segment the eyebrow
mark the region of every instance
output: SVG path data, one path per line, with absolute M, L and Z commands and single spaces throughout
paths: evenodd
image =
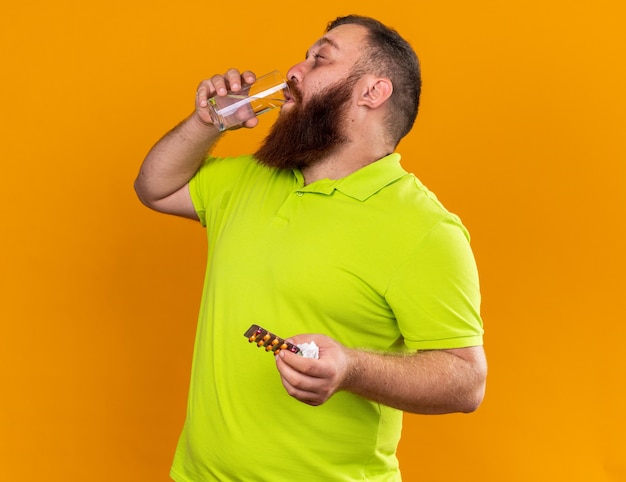
M 338 50 L 339 50 L 339 45 L 333 40 L 327 37 L 321 37 L 306 53 L 304 58 L 308 58 L 310 50 L 316 47 L 321 47 L 325 45 L 329 45 L 334 48 Z

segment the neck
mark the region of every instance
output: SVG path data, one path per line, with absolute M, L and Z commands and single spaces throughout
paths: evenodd
M 345 177 L 387 155 L 388 153 L 378 155 L 366 154 L 361 155 L 338 152 L 302 169 L 305 185 L 307 185 L 319 180 L 324 179 L 337 180 Z
M 302 169 L 305 185 L 310 184 L 318 180 L 324 179 L 339 180 L 393 152 L 395 148 L 384 134 L 380 124 L 373 124 L 369 122 L 352 129 L 349 140 L 317 162 Z

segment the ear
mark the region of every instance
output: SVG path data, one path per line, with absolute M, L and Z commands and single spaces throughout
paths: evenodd
M 358 105 L 363 105 L 372 108 L 376 108 L 380 106 L 388 99 L 389 99 L 393 91 L 393 85 L 390 79 L 381 77 L 372 77 L 363 79 L 364 83 L 362 86 L 361 97 L 359 98 Z

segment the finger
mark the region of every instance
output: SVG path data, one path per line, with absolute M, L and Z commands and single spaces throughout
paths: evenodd
M 289 395 L 298 400 L 311 405 L 318 405 L 324 402 L 324 398 L 315 388 L 314 383 L 309 387 L 307 381 L 307 377 L 303 377 L 299 374 L 288 367 L 285 367 L 281 373 L 281 382 Z
M 259 123 L 259 119 L 257 117 L 253 117 L 253 118 L 247 120 L 243 125 L 247 128 L 254 128 Z
M 241 75 L 241 77 L 245 83 L 249 85 L 254 83 L 256 80 L 256 75 L 251 71 L 244 71 Z
M 228 89 L 232 91 L 232 92 L 236 92 L 240 90 L 242 86 L 242 76 L 238 69 L 231 68 L 225 73 L 224 78 L 228 85 Z
M 204 81 L 199 84 L 197 89 L 196 96 L 196 101 L 198 106 L 203 108 L 207 107 L 208 103 L 208 98 L 212 96 L 212 88 L 208 81 Z
M 297 381 L 303 376 L 300 372 L 289 363 L 285 360 L 285 356 L 282 350 L 276 357 L 276 365 L 282 379 L 291 386 L 295 386 L 300 384 L 301 382 Z
M 328 391 L 329 387 L 329 383 L 332 379 L 324 368 L 319 369 L 317 360 L 306 359 L 291 353 L 285 353 L 281 352 L 277 357 L 277 367 L 281 375 L 289 385 L 306 392 L 317 393 L 324 393 Z
M 230 85 L 227 77 L 220 75 L 214 75 L 210 80 L 213 90 L 216 95 L 223 96 L 227 94 Z
M 300 401 L 309 405 L 316 406 L 321 405 L 324 401 L 323 397 L 318 394 L 314 392 L 309 392 L 298 389 L 287 384 L 283 383 L 285 389 L 290 396 Z
M 279 360 L 283 362 L 287 366 L 298 373 L 304 375 L 314 377 L 319 377 L 320 375 L 316 372 L 314 364 L 311 363 L 311 360 L 295 354 L 287 350 L 282 350 L 278 355 Z

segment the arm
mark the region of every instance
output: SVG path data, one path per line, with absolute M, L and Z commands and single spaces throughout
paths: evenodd
M 320 359 L 304 358 L 282 350 L 276 360 L 283 384 L 290 395 L 303 402 L 312 405 L 321 405 L 339 390 L 346 390 L 366 398 L 407 412 L 423 414 L 439 414 L 457 412 L 471 412 L 477 409 L 484 397 L 487 367 L 483 348 L 479 346 L 447 350 L 424 351 L 406 355 L 392 355 L 349 349 L 331 338 L 321 335 L 300 335 L 289 340 L 297 344 L 313 340 L 320 348 Z
M 219 139 L 221 134 L 212 124 L 207 110 L 208 99 L 214 95 L 226 95 L 228 88 L 237 93 L 243 82 L 252 83 L 255 79 L 254 73 L 248 71 L 241 74 L 236 69 L 230 69 L 224 76 L 216 75 L 200 84 L 197 91 L 195 111 L 187 118 L 156 143 L 144 160 L 134 185 L 138 198 L 147 206 L 157 211 L 195 219 L 198 219 L 191 201 L 188 187 L 188 183 L 200 166 L 209 151 Z M 259 121 L 255 118 L 246 122 L 245 127 L 254 127 Z

